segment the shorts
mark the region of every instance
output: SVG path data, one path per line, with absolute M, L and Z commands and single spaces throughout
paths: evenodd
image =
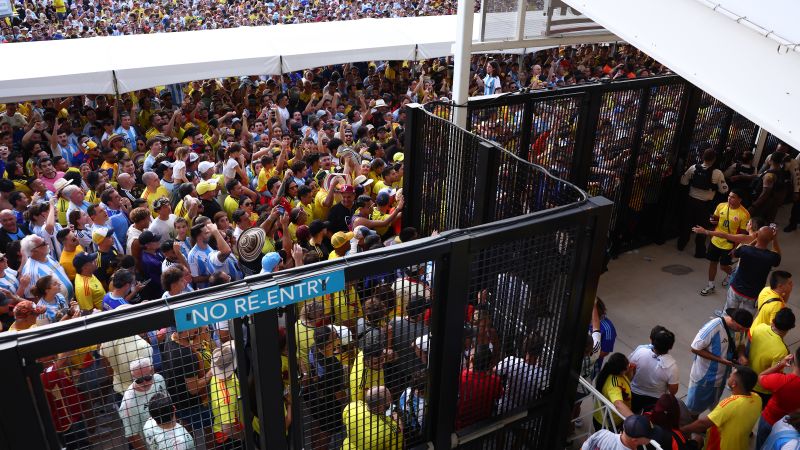
M 196 406 L 189 408 L 176 408 L 176 415 L 182 424 L 188 427 L 192 431 L 205 429 L 212 426 L 213 421 L 211 411 L 207 408 L 200 406 Z
M 730 266 L 733 262 L 731 254 L 730 255 L 731 250 L 722 249 L 718 247 L 712 243 L 710 243 L 706 253 L 706 257 L 709 261 L 714 262 L 718 262 L 724 266 Z
M 732 287 L 729 286 L 727 292 L 726 301 L 724 309 L 735 308 L 745 309 L 755 316 L 757 312 L 755 305 L 755 299 L 744 296 L 735 291 Z
M 690 382 L 686 399 L 686 405 L 688 410 L 695 414 L 699 414 L 708 409 L 712 409 L 716 404 L 721 396 L 725 386 L 723 383 L 719 386 L 703 384 L 697 384 Z

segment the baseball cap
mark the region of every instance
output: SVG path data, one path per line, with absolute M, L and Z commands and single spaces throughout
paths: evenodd
M 632 438 L 641 438 L 654 439 L 655 433 L 653 426 L 647 418 L 641 415 L 631 415 L 626 418 L 623 424 L 623 429 L 626 435 Z
M 725 310 L 725 314 L 729 316 L 739 325 L 745 328 L 750 328 L 752 324 L 753 320 L 753 315 L 748 311 L 744 309 L 738 308 L 729 308 Z
M 151 243 L 160 241 L 161 237 L 157 234 L 156 234 L 149 230 L 144 230 L 140 235 L 138 239 L 141 245 L 145 245 Z
M 174 163 L 169 161 L 163 161 L 159 164 L 167 168 L 172 168 L 174 167 Z
M 340 231 L 341 232 L 337 232 L 332 236 L 331 241 L 332 246 L 336 249 L 340 248 L 348 244 L 350 240 L 354 237 L 354 232 L 349 232 L 345 233 Z
M 203 195 L 207 193 L 216 189 L 217 187 L 217 182 L 214 180 L 207 180 L 199 183 L 196 188 L 198 195 Z
M 109 237 L 113 236 L 113 229 L 101 227 L 95 227 L 92 232 L 92 240 L 95 244 L 99 244 L 105 239 Z
M 346 184 L 345 185 L 341 185 L 338 190 L 342 193 L 355 193 L 354 188 L 352 185 Z
M 97 256 L 97 253 L 93 253 L 79 252 L 73 259 L 73 265 L 76 271 L 80 271 L 84 265 L 95 260 Z
M 390 203 L 390 196 L 388 193 L 381 191 L 376 197 L 376 204 L 379 206 L 384 206 Z
M 394 154 L 392 159 L 396 162 L 400 162 L 404 161 L 404 153 L 402 152 L 398 152 Z
M 272 273 L 275 268 L 281 261 L 280 255 L 276 252 L 271 252 L 264 255 L 261 262 L 262 266 L 262 273 Z
M 14 308 L 13 312 L 15 319 L 22 319 L 27 318 L 31 316 L 37 316 L 44 313 L 47 309 L 45 307 L 36 305 L 36 304 L 29 300 L 20 301 Z
M 197 153 L 192 152 L 190 153 L 189 154 L 189 162 L 193 162 L 197 161 L 198 158 L 199 160 L 199 155 L 197 155 Z
M 209 161 L 203 161 L 198 164 L 198 170 L 201 174 L 206 172 L 214 167 L 214 163 L 213 163 Z

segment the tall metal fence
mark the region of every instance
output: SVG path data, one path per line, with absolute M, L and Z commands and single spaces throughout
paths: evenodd
M 310 449 L 495 448 L 557 448 L 566 436 L 590 314 L 604 255 L 611 205 L 605 198 L 588 198 L 580 190 L 515 157 L 502 156 L 506 151 L 436 119 L 427 131 L 442 134 L 426 154 L 408 155 L 424 180 L 405 187 L 432 200 L 424 206 L 424 230 L 463 228 L 389 247 L 116 310 L 68 320 L 23 332 L 0 334 L 0 377 L 10 401 L 0 412 L 0 449 L 123 449 L 191 441 L 185 448 Z M 275 308 L 222 321 L 224 311 L 274 302 Z M 519 207 L 511 208 L 517 188 L 527 190 Z M 304 300 L 280 307 L 276 298 L 292 300 L 298 294 Z M 210 320 L 209 326 L 185 326 L 186 320 Z M 458 175 L 458 170 L 477 162 L 479 170 Z M 487 176 L 479 187 L 475 179 Z
M 573 86 L 551 91 L 532 91 L 471 100 L 468 105 L 467 129 L 478 136 L 494 141 L 519 158 L 538 164 L 557 176 L 575 184 L 593 195 L 601 195 L 614 201 L 611 223 L 611 251 L 615 253 L 650 242 L 660 242 L 676 234 L 686 190 L 679 183 L 680 175 L 692 164 L 699 162 L 701 150 L 708 143 L 718 152 L 717 166 L 723 170 L 739 159 L 744 151 L 753 150 L 759 129 L 756 125 L 709 95 L 677 76 L 659 77 Z M 436 147 L 427 134 L 410 128 L 413 139 L 408 144 L 412 153 Z M 514 194 L 522 195 L 526 189 L 536 189 L 534 184 L 521 184 L 512 172 L 501 172 L 499 183 L 513 187 Z M 451 104 L 425 104 L 427 110 L 451 111 Z M 474 168 L 454 167 L 449 173 L 472 172 Z M 506 212 L 501 210 L 494 218 L 504 217 Z M 507 214 L 519 212 L 512 209 Z

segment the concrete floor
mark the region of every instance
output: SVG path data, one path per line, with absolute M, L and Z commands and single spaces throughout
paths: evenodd
M 705 286 L 707 281 L 708 261 L 693 258 L 693 242 L 682 252 L 677 251 L 675 239 L 660 246 L 651 245 L 621 255 L 610 263 L 608 272 L 601 276 L 598 294 L 608 307 L 608 316 L 616 326 L 617 336 L 615 350 L 628 355 L 636 346 L 649 343 L 649 334 L 652 327 L 661 324 L 676 334 L 676 343 L 672 351 L 680 370 L 680 384 L 679 397 L 685 396 L 693 356 L 690 351 L 690 345 L 699 329 L 706 323 L 715 311 L 723 309 L 726 289 L 720 285 L 724 274 L 720 271 L 717 277 L 717 288 L 714 294 L 704 297 L 699 295 L 699 290 Z M 779 268 L 794 274 L 796 284 L 800 282 L 800 231 L 785 234 L 781 229 L 787 224 L 789 208 L 785 206 L 778 215 L 779 233 L 778 239 L 782 250 L 782 262 Z M 685 275 L 675 275 L 662 271 L 663 267 L 675 264 L 690 267 L 693 271 Z M 787 335 L 786 341 L 791 351 L 795 350 L 800 339 L 800 329 L 796 328 Z M 789 303 L 800 316 L 800 288 L 790 298 Z
M 608 309 L 608 315 L 617 329 L 617 338 L 614 350 L 629 355 L 636 346 L 649 343 L 649 334 L 652 327 L 661 324 L 676 334 L 676 344 L 671 352 L 679 365 L 680 377 L 679 398 L 685 398 L 693 356 L 690 350 L 690 345 L 699 329 L 711 318 L 715 310 L 721 310 L 724 305 L 726 288 L 720 285 L 724 274 L 718 273 L 716 293 L 706 297 L 700 296 L 698 291 L 706 285 L 708 261 L 693 258 L 693 242 L 682 252 L 677 251 L 675 239 L 660 246 L 651 245 L 626 253 L 611 261 L 607 272 L 601 276 L 598 294 L 604 301 Z M 800 283 L 800 231 L 785 233 L 781 230 L 788 222 L 789 207 L 783 207 L 778 216 L 779 240 L 782 250 L 782 262 L 779 268 L 793 273 L 796 283 Z M 792 352 L 796 351 L 800 338 L 800 326 L 787 335 L 786 342 Z M 673 275 L 661 269 L 672 264 L 690 267 L 692 271 L 684 275 Z M 800 316 L 800 287 L 789 300 L 789 304 Z M 591 419 L 586 417 L 576 433 L 591 433 Z M 584 401 L 583 410 L 588 412 L 592 407 L 590 401 Z M 581 440 L 575 440 L 570 448 L 580 449 Z

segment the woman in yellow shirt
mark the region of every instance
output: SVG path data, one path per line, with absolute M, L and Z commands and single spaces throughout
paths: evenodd
M 632 395 L 630 384 L 630 374 L 631 370 L 627 357 L 621 353 L 615 353 L 610 356 L 598 375 L 596 382 L 596 387 L 608 401 L 612 403 L 617 410 L 623 417 L 627 417 L 633 414 L 631 409 Z M 593 422 L 595 430 L 603 429 L 603 411 L 599 402 L 595 401 L 595 406 L 597 409 L 593 416 Z M 618 429 L 622 423 L 623 419 L 613 415 L 613 419 Z

